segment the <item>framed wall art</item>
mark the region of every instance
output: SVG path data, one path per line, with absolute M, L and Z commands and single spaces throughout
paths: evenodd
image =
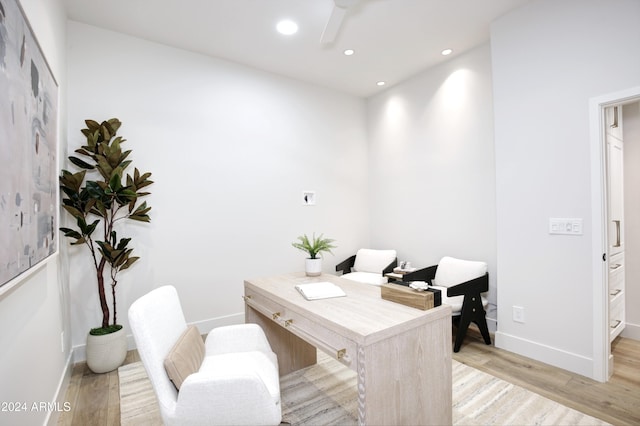
M 57 249 L 58 204 L 57 145 L 58 86 L 31 28 L 17 0 L 0 0 L 0 288 L 7 283 L 53 254 Z

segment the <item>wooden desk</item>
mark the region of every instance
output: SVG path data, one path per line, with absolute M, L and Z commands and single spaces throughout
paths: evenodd
M 357 372 L 358 379 L 358 419 L 360 425 L 422 425 L 433 424 L 444 425 L 452 423 L 451 312 L 449 305 L 423 311 L 381 299 L 379 287 L 354 282 L 332 275 L 322 275 L 318 277 L 307 277 L 302 273 L 245 280 L 245 320 L 262 326 L 274 351 L 277 355 L 281 376 L 316 363 L 316 347 Z M 346 291 L 347 297 L 307 301 L 294 288 L 297 283 L 331 281 Z

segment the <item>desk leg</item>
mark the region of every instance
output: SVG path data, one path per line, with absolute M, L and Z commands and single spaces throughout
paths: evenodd
M 265 333 L 273 351 L 275 352 L 278 358 L 279 371 L 280 377 L 292 372 L 313 365 L 317 362 L 317 352 L 316 348 L 288 331 L 282 326 L 258 312 L 249 306 L 245 304 L 245 323 L 255 323 L 261 326 Z
M 439 319 L 424 325 L 365 347 L 358 348 L 358 420 L 360 425 L 451 425 L 452 419 L 451 317 L 444 316 Z

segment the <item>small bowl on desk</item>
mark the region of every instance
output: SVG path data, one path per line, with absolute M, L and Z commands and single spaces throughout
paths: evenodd
M 409 284 L 409 287 L 415 290 L 420 291 L 424 291 L 428 289 L 429 285 L 427 282 L 423 281 L 414 281 Z

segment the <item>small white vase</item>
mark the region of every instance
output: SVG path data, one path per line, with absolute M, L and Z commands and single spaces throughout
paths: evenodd
M 120 330 L 106 335 L 94 335 L 88 334 L 87 339 L 86 350 L 87 366 L 95 373 L 105 373 L 117 369 L 125 360 L 127 352 L 127 346 L 125 330 L 122 327 Z
M 307 276 L 320 276 L 322 272 L 322 259 L 320 258 L 312 259 L 308 257 L 305 261 L 305 272 Z

